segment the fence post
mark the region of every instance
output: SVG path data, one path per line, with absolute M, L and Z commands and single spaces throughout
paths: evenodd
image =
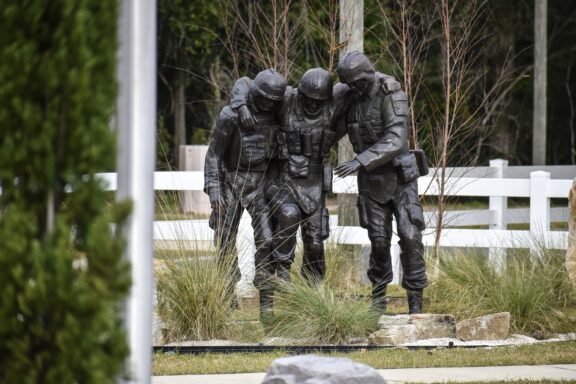
M 489 196 L 489 210 L 495 214 L 495 222 L 490 224 L 489 228 L 493 230 L 506 230 L 507 228 L 506 216 L 507 212 L 507 197 L 503 196 Z M 500 270 L 505 264 L 506 252 L 505 248 L 499 247 L 501 248 L 489 248 L 489 259 L 492 266 L 498 270 Z M 494 168 L 497 170 L 492 175 L 493 178 L 504 178 L 507 166 L 509 161 L 501 159 L 494 159 L 489 162 L 490 168 Z
M 400 252 L 401 252 L 399 244 L 391 244 L 391 259 L 393 275 L 393 280 L 391 284 L 401 284 L 403 275 L 403 271 L 400 258 Z
M 179 156 L 178 158 L 180 171 L 202 171 L 204 168 L 204 161 L 208 149 L 208 145 L 181 145 L 179 148 Z M 183 213 L 194 213 L 211 214 L 211 209 L 210 202 L 207 194 L 204 193 L 201 189 L 188 191 L 181 191 L 180 194 L 181 207 Z
M 253 282 L 255 271 L 254 257 L 256 250 L 252 225 L 250 216 L 246 210 L 244 210 L 240 220 L 236 242 L 238 264 L 241 274 L 241 278 L 237 285 L 237 290 L 241 297 L 254 289 Z
M 530 231 L 532 235 L 532 241 L 545 241 L 545 233 L 550 230 L 550 200 L 548 196 L 550 173 L 541 171 L 530 172 Z

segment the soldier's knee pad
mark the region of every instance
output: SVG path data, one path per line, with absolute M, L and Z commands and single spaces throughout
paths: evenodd
M 405 252 L 412 252 L 417 251 L 422 252 L 423 250 L 423 244 L 421 240 L 421 235 L 420 237 L 418 233 L 415 233 L 414 236 L 406 236 L 402 238 L 401 239 L 400 243 L 401 249 Z
M 261 252 L 261 253 L 266 255 L 270 253 L 275 248 L 274 239 L 272 238 L 267 238 L 265 239 L 264 239 L 256 245 L 258 249 L 257 248 L 257 252 Z
M 300 211 L 297 205 L 288 204 L 290 205 L 284 205 L 280 208 L 278 217 L 278 221 L 281 228 L 292 228 L 297 229 L 297 226 L 300 220 Z
M 384 237 L 376 237 L 378 238 L 371 239 L 371 243 L 372 251 L 375 252 L 381 252 L 388 251 L 390 248 L 391 244 L 391 240 Z
M 307 250 L 308 252 L 313 254 L 318 255 L 322 254 L 324 251 L 324 246 L 322 242 L 312 242 L 308 244 L 307 245 Z

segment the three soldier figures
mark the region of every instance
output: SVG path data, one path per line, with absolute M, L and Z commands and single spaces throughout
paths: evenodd
M 297 229 L 301 229 L 304 250 L 302 274 L 310 283 L 319 282 L 325 275 L 324 245 L 329 229 L 325 197 L 331 189 L 332 169 L 328 162 L 329 149 L 347 133 L 358 156 L 336 167 L 335 174 L 342 177 L 358 172 L 358 206 L 361 226 L 367 229 L 372 246 L 368 272 L 372 287 L 372 305 L 379 313 L 386 310 L 386 287 L 393 280 L 390 249 L 392 234 L 392 217 L 396 217 L 403 271 L 402 286 L 408 291 L 409 313 L 420 313 L 422 309 L 422 291 L 427 285 L 421 232 L 425 225 L 417 190 L 417 177 L 428 172 L 423 152 L 408 150 L 408 101 L 397 80 L 376 71 L 368 58 L 360 52 L 351 52 L 343 57 L 338 65 L 338 74 L 341 82 L 333 86 L 330 73 L 318 67 L 305 72 L 296 90 L 288 85 L 280 74 L 272 70 L 261 71 L 254 79 L 242 78 L 235 83 L 229 104 L 219 114 L 206 158 L 205 171 L 205 191 L 209 196 L 213 211 L 209 224 L 215 231 L 215 241 L 219 247 L 219 260 L 229 260 L 234 263 L 233 284 L 239 280 L 235 244 L 239 220 L 244 209 L 251 215 L 256 245 L 254 285 L 260 291 L 260 316 L 266 316 L 272 309 L 275 280 L 289 281 L 295 251 Z

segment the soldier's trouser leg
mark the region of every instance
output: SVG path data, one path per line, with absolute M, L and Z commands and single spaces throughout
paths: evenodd
M 260 292 L 260 308 L 261 318 L 268 311 L 272 309 L 272 299 L 274 289 L 272 279 L 275 268 L 274 261 L 272 256 L 273 248 L 273 242 L 272 223 L 267 204 L 262 198 L 256 197 L 254 201 L 248 206 L 248 211 L 251 216 L 256 248 L 255 257 L 255 271 L 254 284 Z
M 420 313 L 422 309 L 422 292 L 428 283 L 425 270 L 424 251 L 422 240 L 422 231 L 425 227 L 422 208 L 418 200 L 417 187 L 417 181 L 399 185 L 395 198 L 395 215 L 398 229 L 399 243 L 401 250 L 400 257 L 403 269 L 403 276 L 402 285 L 408 292 L 408 297 L 410 313 Z
M 240 203 L 237 199 L 230 199 L 228 205 L 222 210 L 218 216 L 215 231 L 214 241 L 217 249 L 217 262 L 222 272 L 229 275 L 229 284 L 227 289 L 230 294 L 233 294 L 236 283 L 239 281 L 241 276 L 238 264 L 238 258 L 236 246 L 236 241 L 239 222 L 243 209 Z
M 290 268 L 294 260 L 297 239 L 296 236 L 300 221 L 301 216 L 300 209 L 296 203 L 287 203 L 278 207 L 275 214 L 277 227 L 274 236 L 274 259 L 276 263 L 278 277 L 285 281 L 290 281 Z
M 328 220 L 327 213 L 324 212 L 325 208 L 321 206 L 315 211 L 303 219 L 302 224 L 302 236 L 304 252 L 303 255 L 303 262 L 301 270 L 302 276 L 310 283 L 317 283 L 323 280 L 325 275 L 325 253 L 323 241 L 328 235 L 328 223 L 323 222 Z
M 385 298 L 387 285 L 392 281 L 393 277 L 390 248 L 392 235 L 392 227 L 393 203 L 389 202 L 384 204 L 379 203 L 365 196 L 359 196 L 358 203 L 361 225 L 368 230 L 368 234 L 371 242 L 371 251 L 368 272 L 367 274 L 372 284 L 372 297 L 373 307 L 377 310 L 382 311 L 386 309 Z
M 218 251 L 218 262 L 223 266 L 227 267 L 233 274 L 235 283 L 240 279 L 240 272 L 238 266 L 238 258 L 236 244 L 239 223 L 242 215 L 243 209 L 239 201 L 235 199 L 226 207 L 221 224 L 215 234 L 215 241 Z

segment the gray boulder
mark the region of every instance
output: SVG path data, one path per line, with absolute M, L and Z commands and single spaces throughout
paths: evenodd
M 304 355 L 277 359 L 272 363 L 262 384 L 346 384 L 351 383 L 374 384 L 385 384 L 386 382 L 376 370 L 366 365 L 354 362 L 353 360 L 346 358 L 340 358 L 322 357 L 310 355 Z

